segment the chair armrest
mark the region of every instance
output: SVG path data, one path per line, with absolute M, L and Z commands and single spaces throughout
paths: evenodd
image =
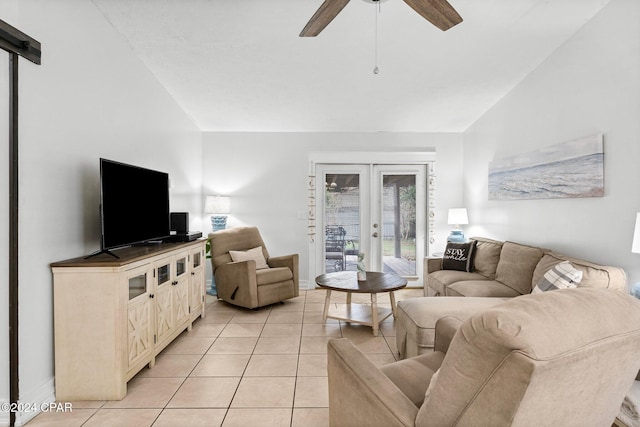
M 278 267 L 287 267 L 292 270 L 294 284 L 294 288 L 295 296 L 299 295 L 299 254 L 288 255 L 275 257 L 270 257 L 267 261 L 268 265 L 273 268 Z
M 437 271 L 442 269 L 442 264 L 443 258 L 439 257 L 427 257 L 426 259 L 425 257 L 424 267 L 424 271 L 428 274 L 432 272 Z
M 452 341 L 454 336 L 461 325 L 463 321 L 453 316 L 446 316 L 437 320 L 435 327 L 434 350 L 446 353 Z
M 234 304 L 249 308 L 258 307 L 256 268 L 256 263 L 253 259 L 248 261 L 232 262 L 218 266 L 215 271 L 215 279 L 218 297 L 227 301 L 234 301 Z
M 404 393 L 379 369 L 346 338 L 328 340 L 328 374 L 330 425 L 353 426 L 379 426 L 383 427 L 394 426 L 414 426 L 418 409 Z

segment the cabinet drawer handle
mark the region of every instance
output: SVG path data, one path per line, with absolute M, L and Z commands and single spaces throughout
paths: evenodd
M 149 298 L 154 298 L 154 294 L 149 294 Z

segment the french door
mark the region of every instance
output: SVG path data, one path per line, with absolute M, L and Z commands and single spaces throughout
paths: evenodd
M 364 263 L 368 271 L 393 272 L 410 280 L 422 282 L 422 260 L 425 254 L 426 238 L 426 165 L 400 165 L 354 164 L 348 165 L 316 164 L 316 223 L 321 226 L 316 228 L 316 260 L 315 267 L 317 274 L 335 271 L 356 270 L 359 252 L 364 254 Z

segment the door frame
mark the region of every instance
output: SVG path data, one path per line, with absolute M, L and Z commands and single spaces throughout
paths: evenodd
M 361 164 L 368 165 L 377 164 L 381 165 L 388 164 L 422 164 L 427 165 L 427 181 L 430 181 L 430 170 L 433 171 L 436 160 L 436 151 L 413 151 L 309 151 L 309 173 L 308 190 L 314 196 L 309 199 L 309 255 L 308 260 L 310 290 L 315 288 L 315 278 L 318 274 L 316 268 L 317 248 L 315 235 L 321 231 L 316 225 L 316 213 L 317 205 L 315 197 L 316 191 L 315 186 L 316 164 Z M 429 225 L 426 231 L 428 235 L 434 231 L 430 213 L 435 208 L 430 191 L 430 184 L 427 183 L 427 213 Z M 425 254 L 429 253 L 430 236 L 425 236 Z

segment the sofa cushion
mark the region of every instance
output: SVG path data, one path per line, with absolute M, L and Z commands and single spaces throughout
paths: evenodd
M 439 368 L 444 358 L 444 353 L 440 352 L 433 352 L 382 366 L 380 369 L 418 408 L 422 405 L 425 397 L 425 393 L 431 381 L 434 374 Z
M 229 253 L 233 262 L 240 262 L 244 261 L 253 260 L 256 262 L 256 270 L 269 268 L 269 267 L 264 256 L 262 247 L 259 246 L 246 251 L 240 251 L 230 250 Z
M 476 242 L 473 266 L 473 271 L 482 275 L 491 280 L 495 279 L 496 270 L 500 257 L 503 242 L 484 238 L 475 237 L 471 239 Z
M 288 268 L 284 267 L 279 267 L 275 268 L 270 268 L 258 270 L 256 272 L 256 278 L 258 286 L 275 283 L 282 282 L 293 279 L 292 271 Z
M 619 290 L 625 290 L 627 286 L 626 277 L 624 270 L 618 267 L 606 266 L 597 264 L 560 254 L 551 251 L 545 254 L 536 267 L 533 277 L 533 283 L 537 283 L 549 269 L 563 261 L 569 261 L 576 268 L 582 271 L 583 275 L 579 287 L 611 288 Z
M 445 270 L 453 270 L 471 272 L 473 267 L 472 263 L 474 254 L 475 242 L 473 241 L 466 243 L 455 243 L 451 242 L 447 243 L 442 262 L 442 268 Z
M 544 251 L 540 248 L 529 246 L 507 241 L 503 245 L 500 256 L 500 260 L 496 270 L 496 280 L 506 285 L 521 294 L 526 294 L 531 293 L 532 287 L 532 282 L 534 270 L 544 254 Z
M 493 280 L 486 280 L 478 281 L 471 280 L 467 281 L 462 281 L 450 284 L 447 288 L 444 295 L 449 296 L 480 297 L 495 297 L 508 298 L 515 297 L 520 295 L 517 291 L 500 282 Z
M 450 284 L 462 281 L 472 280 L 476 281 L 481 280 L 489 280 L 484 276 L 474 272 L 471 273 L 453 270 L 440 270 L 429 274 L 426 278 L 426 285 L 439 295 L 447 295 L 446 288 Z
M 569 261 L 564 261 L 557 264 L 547 271 L 539 282 L 535 286 L 532 291 L 532 293 L 537 293 L 552 290 L 572 288 L 577 287 L 581 280 L 583 275 L 582 271 L 573 267 Z

